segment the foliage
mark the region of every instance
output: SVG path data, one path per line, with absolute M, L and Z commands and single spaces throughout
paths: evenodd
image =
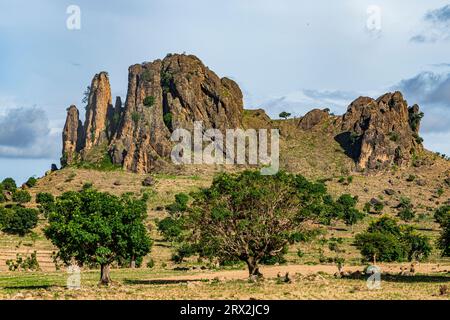
M 30 202 L 32 198 L 29 192 L 25 190 L 17 190 L 13 193 L 13 197 L 12 198 L 14 202 L 21 203 L 21 204 Z
M 395 220 L 389 217 L 385 216 L 370 224 L 366 232 L 356 235 L 355 240 L 355 244 L 366 261 L 376 260 L 384 262 L 402 261 L 421 260 L 428 257 L 431 252 L 431 246 L 427 237 L 416 233 L 410 226 L 399 226 Z
M 29 187 L 31 188 L 35 186 L 37 182 L 37 179 L 34 177 L 30 177 L 25 184 Z
M 350 194 L 345 194 L 340 196 L 336 202 L 336 210 L 343 221 L 348 225 L 352 226 L 365 217 L 364 213 L 361 212 L 355 208 L 358 201 L 356 197 L 352 197 Z
M 36 202 L 41 212 L 47 217 L 49 213 L 53 210 L 53 207 L 55 200 L 54 196 L 49 193 L 41 192 L 36 195 Z
M 220 261 L 234 261 L 239 260 L 247 263 L 250 276 L 259 276 L 259 263 L 282 259 L 288 244 L 305 239 L 305 221 L 312 221 L 330 223 L 332 219 L 338 219 L 339 215 L 335 211 L 335 203 L 327 193 L 324 183 L 312 183 L 302 176 L 280 172 L 272 176 L 262 176 L 259 171 L 245 171 L 238 174 L 221 173 L 215 177 L 210 188 L 191 194 L 194 200 L 192 204 L 184 215 L 184 241 L 190 244 L 189 250 L 195 249 L 201 257 L 216 258 Z
M 441 251 L 443 256 L 450 256 L 450 205 L 444 205 L 435 211 L 434 217 L 437 223 L 439 223 L 442 229 L 440 236 L 437 242 L 437 246 Z
M 121 197 L 99 192 L 91 188 L 76 192 L 67 192 L 56 199 L 53 212 L 49 215 L 49 224 L 44 230 L 45 234 L 59 250 L 57 257 L 68 265 L 73 259 L 81 265 L 86 264 L 101 266 L 101 283 L 106 284 L 110 283 L 109 269 L 112 262 L 130 259 L 137 260 L 150 252 L 152 242 L 148 236 L 144 221 L 147 215 L 146 203 L 140 199 L 136 199 L 127 194 Z
M 5 178 L 2 182 L 3 189 L 8 191 L 13 192 L 17 189 L 17 186 L 15 180 L 12 178 Z
M 40 267 L 37 258 L 37 253 L 35 250 L 30 256 L 26 256 L 24 260 L 21 254 L 17 253 L 16 256 L 16 260 L 10 259 L 6 261 L 6 265 L 8 266 L 9 271 L 17 271 L 21 270 L 26 271 L 39 271 Z
M 445 224 L 446 222 L 450 221 L 450 205 L 444 205 L 438 208 L 437 208 L 434 214 L 434 217 L 435 221 L 441 225 Z
M 147 96 L 143 101 L 144 106 L 148 107 L 152 107 L 155 103 L 156 100 L 154 96 Z
M 402 197 L 398 206 L 399 211 L 397 215 L 398 215 L 398 217 L 404 221 L 410 221 L 415 217 L 415 213 L 413 210 L 413 206 L 410 199 L 405 197 Z
M 163 120 L 164 122 L 167 127 L 170 128 L 172 127 L 172 121 L 173 117 L 171 113 L 170 112 L 165 114 L 164 113 Z
M 136 112 L 132 112 L 131 116 L 132 120 L 137 127 L 138 122 L 139 124 L 140 117 L 141 117 L 139 113 L 135 111 Z
M 291 113 L 289 113 L 284 111 L 280 113 L 279 116 L 280 118 L 284 118 L 285 120 L 291 116 Z
M 89 85 L 84 92 L 83 95 L 82 103 L 85 104 L 87 104 L 89 101 L 89 97 L 91 92 L 91 88 Z
M 29 233 L 32 229 L 36 227 L 38 220 L 38 211 L 34 209 L 19 207 L 21 206 L 16 206 L 6 209 L 7 208 L 0 209 L 0 223 L 2 227 L 2 231 L 11 234 L 19 235 L 20 236 L 24 236 Z
M 415 113 L 410 112 L 409 115 L 409 120 L 410 126 L 413 131 L 416 131 L 421 120 L 424 116 L 424 114 L 423 112 Z

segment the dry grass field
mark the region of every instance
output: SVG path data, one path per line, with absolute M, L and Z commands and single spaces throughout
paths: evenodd
M 243 264 L 220 268 L 206 261 L 191 258 L 181 264 L 176 264 L 170 260 L 173 250 L 171 244 L 164 241 L 157 232 L 155 221 L 167 216 L 164 207 L 173 201 L 176 193 L 193 191 L 209 186 L 215 173 L 222 170 L 230 171 L 235 169 L 216 166 L 204 167 L 188 167 L 151 175 L 135 174 L 120 170 L 100 171 L 75 168 L 67 168 L 47 174 L 39 180 L 36 187 L 29 189 L 34 199 L 38 192 L 49 192 L 57 196 L 68 190 L 80 190 L 85 183 L 92 183 L 95 189 L 119 195 L 128 191 L 138 195 L 149 193 L 147 225 L 154 243 L 151 254 L 144 259 L 142 267 L 138 269 L 112 269 L 112 279 L 116 282 L 109 288 L 98 287 L 99 270 L 82 269 L 82 288 L 78 290 L 66 290 L 67 273 L 63 270 L 56 270 L 51 254 L 56 250 L 41 231 L 46 222 L 43 216 L 33 234 L 22 237 L 0 234 L 0 299 L 7 299 L 449 299 L 450 295 L 439 293 L 443 286 L 450 286 L 450 259 L 442 258 L 435 248 L 426 263 L 415 265 L 415 274 L 400 274 L 402 268 L 409 271 L 410 263 L 382 265 L 382 290 L 368 290 L 365 278 L 335 278 L 337 267 L 331 262 L 336 253 L 329 250 L 326 240 L 332 238 L 342 238 L 342 256 L 345 260 L 344 271 L 350 272 L 361 271 L 366 267 L 353 243 L 354 236 L 367 228 L 368 224 L 381 215 L 369 214 L 363 221 L 352 228 L 338 222 L 323 229 L 323 235 L 309 243 L 290 246 L 285 263 L 281 265 L 263 267 L 264 281 L 253 284 L 246 279 L 247 273 Z M 375 198 L 384 203 L 383 214 L 396 216 L 395 207 L 404 196 L 410 198 L 417 216 L 409 223 L 435 242 L 440 230 L 433 218 L 433 212 L 439 206 L 450 201 L 450 187 L 443 182 L 450 174 L 450 163 L 431 153 L 426 152 L 421 156 L 427 160 L 427 165 L 407 168 L 391 168 L 376 174 L 354 173 L 352 161 L 345 154 L 325 125 L 320 132 L 304 132 L 290 128 L 296 124 L 295 119 L 281 122 L 272 121 L 271 126 L 280 128 L 282 134 L 289 132 L 281 141 L 281 169 L 302 174 L 311 179 L 325 181 L 330 194 L 336 197 L 346 192 L 359 198 L 358 206 L 361 210 L 365 203 Z M 5 260 L 16 258 L 16 254 L 28 255 L 36 250 L 41 272 L 9 272 Z M 267 119 L 259 116 L 257 111 L 246 111 L 243 122 L 254 127 L 265 126 Z M 291 283 L 285 283 L 276 278 L 278 273 L 285 274 L 290 273 Z M 141 182 L 150 175 L 155 183 L 150 187 L 144 187 Z M 153 268 L 147 268 L 147 262 L 151 259 L 155 262 Z M 388 195 L 385 190 L 391 188 L 394 192 Z M 36 207 L 34 200 L 28 206 Z

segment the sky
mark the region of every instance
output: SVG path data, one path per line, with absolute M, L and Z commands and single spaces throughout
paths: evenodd
M 67 107 L 74 103 L 83 111 L 82 95 L 95 73 L 109 71 L 113 96 L 126 97 L 128 70 L 130 65 L 165 57 L 167 53 L 183 53 L 194 54 L 219 75 L 233 78 L 242 88 L 246 108 L 263 108 L 274 118 L 283 110 L 299 117 L 314 108 L 329 108 L 338 115 L 344 113 L 348 105 L 360 95 L 377 97 L 388 91 L 401 90 L 410 105 L 417 103 L 425 113 L 421 133 L 428 149 L 450 155 L 450 2 L 436 0 L 344 0 L 340 1 L 256 0 L 112 0 L 108 1 L 0 0 L 0 180 L 9 175 L 23 183 L 29 176 L 42 176 L 52 163 L 59 163 L 62 140 L 61 135 Z M 79 28 L 74 23 L 72 5 L 80 9 Z

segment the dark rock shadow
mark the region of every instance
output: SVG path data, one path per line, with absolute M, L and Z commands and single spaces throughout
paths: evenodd
M 362 137 L 358 136 L 354 136 L 351 132 L 344 132 L 335 136 L 335 141 L 338 142 L 343 149 L 345 154 L 356 162 L 360 156 L 361 150 L 362 141 Z

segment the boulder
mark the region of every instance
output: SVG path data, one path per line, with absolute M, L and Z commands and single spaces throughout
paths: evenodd
M 368 97 L 361 97 L 352 102 L 343 116 L 341 127 L 342 132 L 335 138 L 347 151 L 347 153 L 355 159 L 358 169 L 362 170 L 366 169 L 371 170 L 382 169 L 394 164 L 400 166 L 408 165 L 412 159 L 412 154 L 422 151 L 423 147 L 418 135 L 420 120 L 423 115 L 416 104 L 410 108 L 400 92 L 386 93 L 376 100 Z
M 319 109 L 314 109 L 306 114 L 305 116 L 300 119 L 299 123 L 299 127 L 304 130 L 310 130 L 319 124 L 325 119 L 329 118 L 329 114 L 328 109 L 321 110 Z

